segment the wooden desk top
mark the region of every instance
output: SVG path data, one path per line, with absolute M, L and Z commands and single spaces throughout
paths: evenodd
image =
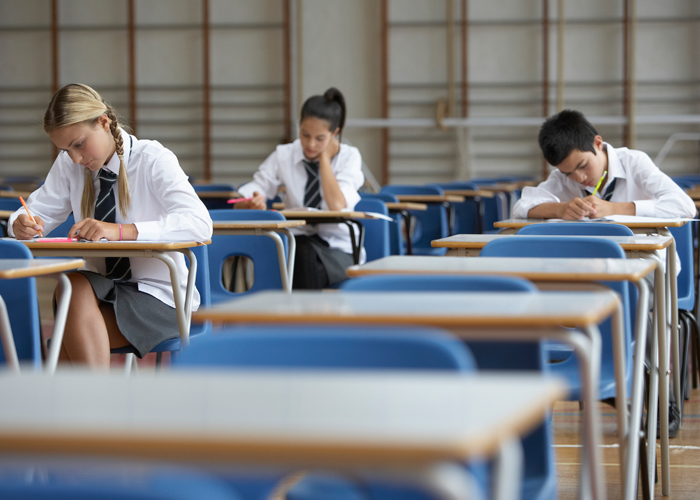
M 465 196 L 450 195 L 446 195 L 442 196 L 438 195 L 396 195 L 397 199 L 401 202 L 433 203 L 458 202 L 465 202 Z
M 258 221 L 254 220 L 248 221 L 214 221 L 213 226 L 214 232 L 222 230 L 251 229 L 277 229 L 304 226 L 306 221 L 302 220 L 289 220 L 285 221 L 279 220 L 262 220 Z
M 493 456 L 505 437 L 525 434 L 543 420 L 549 407 L 567 394 L 562 382 L 530 373 L 448 374 L 444 373 L 408 372 L 191 371 L 167 372 L 130 378 L 85 370 L 59 371 L 52 377 L 29 372 L 16 377 L 5 372 L 0 379 L 0 454 L 83 455 L 174 460 L 184 462 L 225 462 L 283 464 L 414 466 L 448 460 L 464 461 L 474 456 Z
M 14 211 L 8 210 L 0 210 L 0 219 L 3 220 L 8 220 L 10 216 L 14 213 Z
M 196 191 L 197 196 L 202 199 L 221 198 L 239 198 L 239 193 L 232 191 Z
M 483 190 L 471 190 L 459 189 L 453 190 L 449 190 L 444 190 L 446 195 L 453 195 L 462 196 L 468 198 L 473 198 L 477 197 L 486 198 L 492 198 L 496 195 L 491 189 Z
M 700 189 L 696 188 L 692 189 L 686 189 L 685 192 L 694 200 L 700 200 Z
M 519 184 L 515 183 L 497 183 L 493 184 L 480 184 L 479 187 L 481 189 L 499 192 L 512 192 L 517 190 L 521 188 Z
M 672 240 L 672 236 L 662 236 L 656 235 L 652 236 L 638 235 L 632 236 L 580 236 L 587 238 L 604 238 L 616 242 L 626 251 L 647 251 L 662 250 L 670 246 Z M 462 234 L 431 241 L 432 247 L 441 248 L 457 248 L 480 249 L 492 240 L 503 238 L 522 238 L 526 235 L 508 234 Z M 559 236 L 543 236 L 549 238 L 556 238 Z
M 675 219 L 644 220 L 644 218 L 639 218 L 639 221 L 619 222 L 604 220 L 595 220 L 591 222 L 597 222 L 621 224 L 631 228 L 655 228 L 678 227 L 685 225 L 688 221 Z M 493 227 L 502 228 L 520 228 L 528 225 L 547 222 L 547 219 L 506 219 L 506 220 L 495 222 Z M 574 221 L 564 221 L 567 222 L 576 222 Z
M 386 205 L 389 211 L 402 211 L 406 210 L 423 211 L 427 211 L 427 204 L 423 203 L 409 202 L 387 202 Z
M 333 293 L 317 291 L 296 291 L 291 294 L 280 291 L 263 291 L 192 312 L 195 321 L 301 324 L 309 323 L 356 324 L 422 325 L 445 327 L 557 327 L 562 324 L 582 326 L 599 323 L 613 312 L 618 303 L 614 292 L 568 292 L 527 294 L 512 292 L 495 293 L 455 292 L 407 292 L 381 293 L 363 292 Z
M 523 277 L 530 280 L 563 282 L 576 281 L 639 281 L 656 269 L 656 261 L 636 259 L 535 258 L 518 258 L 484 257 L 469 259 L 462 258 L 425 256 L 390 256 L 359 266 L 352 266 L 347 269 L 348 276 L 353 277 L 372 275 L 402 274 L 487 275 L 506 275 Z
M 696 208 L 700 208 L 700 199 L 695 199 L 697 200 L 694 200 Z
M 326 211 L 324 210 L 320 211 L 282 210 L 279 212 L 284 215 L 288 219 L 307 219 L 311 220 L 316 219 L 330 218 L 357 219 L 373 218 L 372 216 L 365 213 L 366 212 L 352 211 Z
M 89 242 L 83 241 L 67 243 L 59 242 L 43 242 L 32 240 L 19 240 L 31 249 L 44 250 L 68 250 L 81 252 L 112 250 L 159 250 L 166 251 L 182 249 L 211 244 L 211 239 L 205 242 L 183 241 L 185 242 L 149 241 L 125 241 Z
M 82 267 L 86 262 L 82 259 L 0 259 L 0 279 L 8 279 L 34 277 L 67 271 L 76 270 Z

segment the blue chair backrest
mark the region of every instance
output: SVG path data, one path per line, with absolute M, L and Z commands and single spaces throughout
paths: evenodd
M 35 278 L 22 278 L 16 279 L 0 280 L 0 294 L 6 303 L 18 358 L 22 362 L 30 362 L 34 368 L 39 369 L 41 365 L 41 353 L 40 324 L 37 293 Z M 7 259 L 33 259 L 32 255 L 29 249 L 24 244 L 14 240 L 0 240 L 0 258 Z M 5 354 L 0 342 L 0 361 L 6 362 Z
M 390 229 L 395 223 L 386 220 L 378 219 L 367 219 L 360 221 L 365 229 L 364 245 L 367 256 L 367 262 L 391 255 L 390 240 Z M 389 212 L 384 202 L 380 200 L 364 198 L 357 203 L 354 210 L 359 211 L 379 213 L 388 217 Z
M 75 223 L 74 217 L 72 212 L 65 221 L 54 228 L 50 232 L 45 234 L 45 236 L 61 237 L 65 237 L 69 234 L 70 230 Z
M 0 186 L 0 191 L 12 192 L 14 189 L 12 186 L 3 184 L 1 185 Z
M 624 225 L 595 222 L 580 222 L 562 223 L 558 222 L 556 223 L 544 223 L 532 224 L 525 226 L 518 230 L 517 234 L 522 235 L 551 235 L 610 236 L 633 236 L 633 231 Z
M 201 192 L 224 191 L 235 191 L 236 187 L 232 184 L 224 183 L 217 184 L 194 184 L 193 187 L 196 192 Z
M 143 467 L 138 468 L 131 464 L 112 464 L 108 467 L 102 464 L 91 464 L 85 460 L 72 462 L 62 459 L 61 463 L 56 462 L 38 463 L 4 466 L 0 479 L 0 498 L 18 500 L 195 500 L 203 499 L 214 500 L 238 500 L 242 498 L 235 492 L 235 481 L 233 486 L 210 474 L 180 467 Z M 37 469 L 41 471 L 38 478 L 27 480 L 29 472 L 36 474 Z
M 434 248 L 430 245 L 433 240 L 447 237 L 449 233 L 447 221 L 447 211 L 446 207 L 440 204 L 429 204 L 427 211 L 410 211 L 416 220 L 416 224 L 412 244 L 413 253 L 417 255 L 444 255 L 447 249 L 441 248 Z M 382 188 L 381 193 L 396 195 L 443 195 L 444 193 L 442 189 L 438 187 L 401 185 L 389 185 Z
M 492 241 L 485 245 L 480 254 L 483 257 L 536 257 L 559 258 L 626 258 L 624 250 L 616 243 L 603 238 L 591 238 L 571 236 L 527 236 L 518 238 L 503 238 Z M 606 320 L 601 326 L 602 345 L 601 388 L 601 399 L 614 397 L 614 371 L 611 320 Z M 629 296 L 629 283 L 616 281 L 618 282 L 602 282 L 621 296 L 624 312 L 626 363 L 628 386 L 631 381 L 632 357 L 631 315 L 632 311 Z M 575 356 L 551 366 L 553 370 L 568 369 L 569 363 L 576 364 Z
M 212 242 L 208 247 L 210 276 L 211 298 L 213 304 L 243 295 L 243 293 L 234 293 L 224 288 L 222 279 L 223 265 L 228 258 L 235 256 L 245 256 L 254 262 L 254 281 L 252 287 L 246 293 L 268 289 L 282 289 L 282 282 L 279 268 L 277 248 L 273 240 L 265 236 L 221 235 L 216 235 L 212 238 Z M 287 220 L 281 213 L 272 211 L 219 209 L 209 211 L 212 221 L 259 220 Z M 280 235 L 285 245 L 285 255 L 288 245 L 286 236 Z
M 403 215 L 397 212 L 389 213 L 390 217 L 397 223 L 389 226 L 390 236 L 390 255 L 406 255 L 406 244 L 403 231 Z M 397 203 L 398 199 L 393 195 L 385 193 L 372 193 L 360 192 L 361 199 L 377 199 L 382 201 L 385 203 Z
M 680 227 L 672 227 L 668 228 L 675 240 L 677 252 L 680 260 L 681 268 L 679 275 L 677 277 L 678 301 L 678 308 L 682 310 L 691 311 L 694 309 L 695 299 L 694 276 L 694 256 L 692 226 L 690 222 Z
M 197 260 L 197 272 L 195 278 L 195 284 L 200 296 L 200 307 L 210 307 L 212 303 L 211 294 L 210 275 L 209 246 L 198 246 L 191 249 Z M 191 325 L 190 336 L 200 335 L 211 331 L 211 321 L 200 324 L 195 323 Z M 187 258 L 188 264 L 189 268 L 189 262 Z
M 15 211 L 22 207 L 21 203 L 18 198 L 0 198 L 0 210 L 10 210 Z
M 531 282 L 517 277 L 487 276 L 375 275 L 347 280 L 341 287 L 341 292 L 382 291 L 390 292 L 463 291 L 496 292 L 501 291 L 531 293 L 536 293 L 537 289 Z M 541 342 L 504 342 L 468 341 L 467 344 L 472 352 L 479 370 L 547 370 L 544 347 Z M 547 418 L 545 423 L 522 440 L 526 457 L 525 464 L 525 479 L 546 477 L 551 479 L 554 475 L 554 458 L 551 450 L 552 438 L 551 423 Z
M 454 234 L 476 234 L 478 231 L 478 219 L 481 215 L 478 204 L 474 198 L 466 198 L 464 202 L 458 203 L 450 203 L 454 210 L 454 218 L 452 232 Z M 448 183 L 441 183 L 429 184 L 432 186 L 437 186 L 444 190 L 479 190 L 479 185 L 465 181 L 453 181 Z
M 182 352 L 173 367 L 192 366 L 264 368 L 309 368 L 339 370 L 352 369 L 413 369 L 474 371 L 474 363 L 471 355 L 458 340 L 441 330 L 425 328 L 354 327 L 340 326 L 239 326 L 227 327 L 216 335 L 193 341 L 190 347 Z

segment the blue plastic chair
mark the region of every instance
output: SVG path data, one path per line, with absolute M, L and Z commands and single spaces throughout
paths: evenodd
M 365 229 L 364 244 L 367 256 L 366 261 L 371 261 L 391 255 L 390 240 L 390 229 L 395 223 L 386 220 L 376 219 L 366 219 L 361 222 Z M 379 213 L 389 217 L 389 212 L 385 203 L 382 200 L 365 198 L 360 200 L 356 205 L 354 210 L 359 211 Z
M 70 230 L 75 223 L 74 217 L 72 213 L 71 213 L 64 222 L 52 229 L 49 233 L 45 233 L 45 236 L 61 237 L 65 237 L 69 234 Z
M 36 284 L 35 278 L 20 278 L 8 280 L 0 280 L 0 293 L 6 304 L 18 358 L 20 362 L 29 362 L 34 369 L 41 369 L 41 347 L 40 322 Z M 31 252 L 24 244 L 14 240 L 0 240 L 0 258 L 7 259 L 33 259 Z M 0 362 L 6 363 L 5 353 L 0 342 Z
M 132 466 L 119 467 L 114 464 L 104 465 L 95 465 L 83 462 L 73 464 L 30 465 L 5 467 L 0 474 L 0 498 L 11 500 L 196 500 L 204 499 L 213 500 L 239 500 L 240 498 L 232 487 L 216 477 L 194 470 L 173 467 L 139 468 Z M 27 471 L 31 469 L 38 469 L 42 472 L 32 480 L 27 480 Z
M 219 184 L 194 184 L 193 187 L 196 192 L 229 191 L 235 191 L 236 187 L 232 184 L 224 183 Z M 227 199 L 205 198 L 202 201 L 206 208 L 210 210 L 215 209 L 221 209 L 232 208 L 227 202 Z
M 404 238 L 404 214 L 397 212 L 390 212 L 389 215 L 396 223 L 389 226 L 390 234 L 390 255 L 404 255 L 407 253 L 406 248 L 406 242 Z M 372 193 L 360 192 L 361 199 L 377 199 L 382 201 L 385 203 L 398 203 L 398 199 L 393 195 L 385 193 Z
M 380 291 L 392 292 L 429 291 L 469 291 L 488 292 L 509 291 L 529 293 L 537 293 L 536 287 L 529 281 L 514 277 L 490 276 L 399 275 L 375 275 L 347 280 L 340 289 L 345 292 Z M 556 472 L 553 448 L 553 432 L 550 418 L 543 424 L 522 440 L 525 457 L 525 466 L 521 496 L 522 500 L 548 500 L 556 498 Z M 504 342 L 468 341 L 467 344 L 474 356 L 479 370 L 525 370 L 548 371 L 548 366 L 545 361 L 544 348 L 541 342 Z
M 458 203 L 449 203 L 454 211 L 454 217 L 452 230 L 452 234 L 478 234 L 483 232 L 484 222 L 483 217 L 485 212 L 484 201 L 483 199 L 479 201 L 473 198 L 466 198 L 464 202 Z M 453 181 L 448 183 L 436 183 L 430 185 L 439 187 L 444 190 L 470 190 L 479 191 L 479 185 L 465 181 Z
M 197 272 L 195 278 L 195 284 L 200 296 L 200 307 L 211 307 L 210 264 L 208 246 L 198 246 L 191 249 L 197 260 Z M 181 348 L 181 342 L 179 337 L 176 338 L 165 340 L 153 348 L 150 352 L 157 353 L 156 363 L 158 367 L 161 362 L 163 352 L 170 352 L 173 360 Z M 189 336 L 191 341 L 209 334 L 212 330 L 212 323 L 208 321 L 200 324 L 196 323 L 191 325 Z M 132 345 L 128 345 L 120 348 L 111 349 L 111 354 L 127 354 L 126 362 L 127 366 L 134 361 L 135 350 Z
M 10 210 L 15 211 L 22 207 L 21 203 L 18 198 L 0 198 L 0 210 Z
M 263 236 L 225 235 L 215 235 L 209 247 L 211 296 L 213 304 L 260 290 L 275 289 L 283 289 L 276 244 L 272 239 Z M 254 268 L 254 281 L 252 287 L 245 292 L 237 293 L 229 291 L 224 287 L 222 279 L 224 262 L 229 258 L 235 256 L 245 256 L 253 262 Z M 257 220 L 286 220 L 284 216 L 278 212 L 261 210 L 213 210 L 209 212 L 213 221 Z M 287 237 L 280 234 L 285 246 L 285 255 L 287 252 Z
M 413 255 L 443 255 L 447 252 L 445 248 L 434 248 L 430 245 L 433 240 L 447 237 L 449 233 L 447 212 L 447 208 L 443 205 L 439 204 L 429 204 L 427 211 L 409 211 L 416 221 L 412 244 Z M 439 187 L 399 185 L 389 185 L 382 188 L 381 193 L 396 195 L 444 195 L 443 190 Z
M 190 368 L 216 368 L 227 367 L 259 369 L 384 370 L 442 370 L 470 372 L 475 370 L 474 360 L 463 344 L 442 330 L 423 328 L 408 328 L 325 326 L 242 326 L 228 327 L 220 334 L 195 342 L 173 363 L 173 369 Z M 323 473 L 314 473 L 307 476 L 286 494 L 289 500 L 313 499 L 359 499 L 364 497 L 357 484 L 342 477 Z M 370 498 L 430 498 L 412 489 L 370 481 L 362 484 L 364 492 L 370 492 Z
M 497 233 L 499 230 L 493 226 L 494 222 L 510 217 L 510 209 L 512 201 L 511 193 L 507 192 L 499 192 L 492 198 L 484 198 L 484 233 Z M 468 181 L 480 186 L 487 186 L 499 183 L 509 183 L 516 182 L 518 178 L 511 176 L 504 176 L 500 177 L 491 177 L 473 178 Z M 521 193 L 517 192 L 515 196 L 519 197 Z
M 620 224 L 615 224 L 595 222 L 578 222 L 562 223 L 559 222 L 555 223 L 545 223 L 531 224 L 518 229 L 517 234 L 522 235 L 554 235 L 565 236 L 569 235 L 574 236 L 633 236 L 634 234 L 630 228 Z
M 482 250 L 480 255 L 484 257 L 536 257 L 559 258 L 626 258 L 624 251 L 617 243 L 601 238 L 594 238 L 547 236 L 548 237 L 529 236 L 520 238 L 503 238 L 489 242 Z M 600 377 L 600 399 L 615 398 L 615 384 L 611 322 L 608 318 L 601 326 L 602 350 Z M 621 296 L 624 313 L 625 358 L 626 366 L 625 378 L 629 395 L 632 375 L 632 362 L 631 309 L 627 282 L 602 282 Z M 578 362 L 575 356 L 571 356 L 561 362 L 549 365 L 552 373 L 562 376 L 569 383 L 571 400 L 579 400 L 581 391 Z M 623 408 L 625 403 L 621 403 L 616 407 Z
M 12 186 L 3 184 L 1 185 L 0 186 L 0 191 L 10 192 L 14 191 L 14 188 Z

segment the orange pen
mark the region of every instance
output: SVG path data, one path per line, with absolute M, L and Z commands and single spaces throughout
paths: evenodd
M 36 225 L 38 225 L 36 221 L 29 210 L 23 198 L 20 195 L 19 199 L 31 221 Z M 39 236 L 43 237 L 43 233 L 39 230 Z

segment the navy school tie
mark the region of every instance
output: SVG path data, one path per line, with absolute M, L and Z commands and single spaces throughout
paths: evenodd
M 616 183 L 617 178 L 614 178 L 609 184 L 606 188 L 605 192 L 602 196 L 602 198 L 606 201 L 610 201 L 611 197 L 612 197 L 615 186 L 615 181 Z
M 319 163 L 316 161 L 309 161 L 304 158 L 305 169 L 307 173 L 307 180 L 304 197 L 304 207 L 320 208 L 321 202 L 321 191 L 319 169 Z
M 114 186 L 118 178 L 116 174 L 104 168 L 99 171 L 98 177 L 100 181 L 100 192 L 96 201 L 94 213 L 94 218 L 98 220 L 110 223 L 115 223 L 116 219 L 116 203 L 114 191 Z M 129 257 L 108 257 L 105 259 L 106 265 L 106 277 L 118 281 L 125 281 L 131 279 L 131 271 Z

